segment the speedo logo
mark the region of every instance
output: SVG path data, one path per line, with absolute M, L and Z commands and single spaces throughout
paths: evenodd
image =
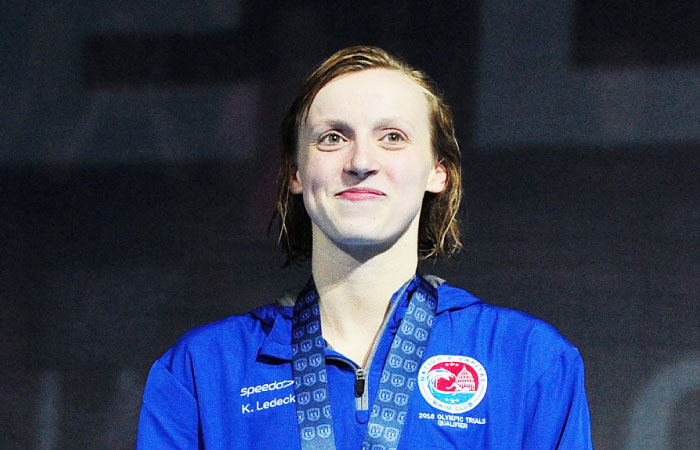
M 241 397 L 247 397 L 253 394 L 270 391 L 280 390 L 290 386 L 294 384 L 294 380 L 285 380 L 281 381 L 274 381 L 269 383 L 252 386 L 241 388 L 240 393 Z

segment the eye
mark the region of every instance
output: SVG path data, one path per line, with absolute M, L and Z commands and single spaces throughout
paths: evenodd
M 380 140 L 381 142 L 393 147 L 400 146 L 406 143 L 408 139 L 404 134 L 396 130 L 392 130 L 383 135 Z
M 323 135 L 319 138 L 318 143 L 321 146 L 329 147 L 341 145 L 345 142 L 345 138 L 340 134 L 336 132 L 330 132 Z

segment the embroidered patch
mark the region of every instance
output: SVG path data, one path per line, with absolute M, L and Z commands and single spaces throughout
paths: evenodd
M 470 357 L 455 355 L 438 355 L 430 358 L 423 363 L 418 374 L 418 382 L 420 391 L 427 403 L 440 410 L 451 413 L 463 413 L 476 407 L 484 397 L 487 387 L 487 375 L 483 366 L 476 360 Z

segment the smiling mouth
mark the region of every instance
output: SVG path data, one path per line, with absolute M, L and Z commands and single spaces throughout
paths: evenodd
M 381 198 L 386 195 L 382 192 L 374 189 L 362 188 L 352 188 L 338 193 L 336 196 L 345 200 L 354 201 L 358 201 L 373 200 Z

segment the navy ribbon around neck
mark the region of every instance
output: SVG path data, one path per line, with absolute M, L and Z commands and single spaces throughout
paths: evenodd
M 415 281 L 415 287 L 382 369 L 381 378 L 362 445 L 362 450 L 396 450 L 408 410 L 409 401 L 416 386 L 417 373 L 422 361 L 435 316 L 437 304 L 436 289 L 417 274 Z M 292 332 L 292 367 L 299 433 L 302 450 L 336 450 L 324 352 L 325 342 L 322 336 L 318 295 L 312 280 L 299 296 L 294 306 Z

